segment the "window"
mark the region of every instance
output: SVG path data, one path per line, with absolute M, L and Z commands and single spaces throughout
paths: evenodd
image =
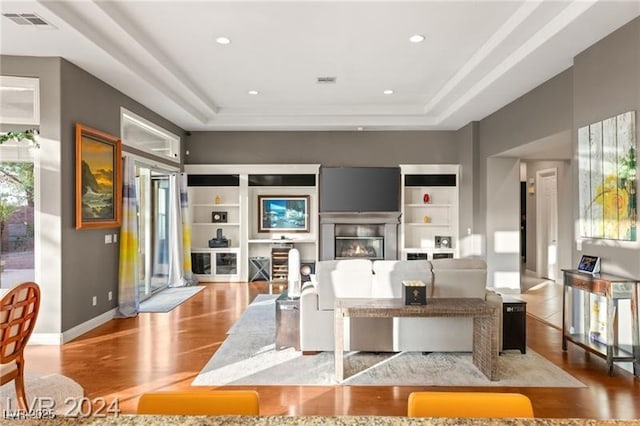
M 39 84 L 39 79 L 33 78 L 6 76 L 0 76 L 0 123 L 9 124 L 16 124 L 39 125 L 40 119 Z
M 175 162 L 179 163 L 181 158 L 180 153 L 180 137 L 145 119 L 121 107 L 121 128 L 122 142 L 124 146 L 128 146 L 162 158 L 169 159 Z

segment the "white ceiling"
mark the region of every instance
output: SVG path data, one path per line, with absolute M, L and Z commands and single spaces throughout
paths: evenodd
M 63 57 L 187 130 L 327 130 L 434 129 L 453 130 L 483 118 L 572 65 L 572 57 L 640 14 L 640 1 L 388 1 L 81 1 L 0 1 L 0 12 L 36 13 L 53 25 L 55 30 L 18 25 L 0 16 L 0 54 Z M 316 77 L 336 76 L 336 84 L 316 84 Z M 409 43 L 409 36 L 422 33 L 427 39 L 421 44 Z M 224 46 L 214 42 L 217 36 L 229 36 L 231 44 Z M 385 89 L 395 90 L 393 95 L 383 95 Z M 259 95 L 248 95 L 248 90 L 259 90 Z

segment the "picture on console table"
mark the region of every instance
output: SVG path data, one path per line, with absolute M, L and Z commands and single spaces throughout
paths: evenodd
M 310 232 L 309 219 L 309 204 L 310 196 L 270 196 L 258 195 L 258 232 Z

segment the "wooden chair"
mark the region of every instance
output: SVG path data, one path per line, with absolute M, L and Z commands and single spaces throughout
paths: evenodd
M 530 399 L 525 395 L 514 393 L 468 392 L 414 392 L 409 395 L 408 404 L 408 417 L 486 418 L 534 418 L 532 405 Z
M 144 393 L 138 401 L 137 414 L 184 415 L 259 415 L 259 400 L 257 391 L 243 390 L 210 390 L 208 391 L 172 391 Z
M 27 403 L 24 384 L 24 358 L 23 351 L 34 328 L 39 310 L 40 300 L 40 288 L 35 282 L 26 282 L 15 286 L 2 296 L 0 300 L 0 386 L 14 379 L 18 407 L 23 410 L 27 410 Z

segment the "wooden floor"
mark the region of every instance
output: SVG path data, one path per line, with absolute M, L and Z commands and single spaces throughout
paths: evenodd
M 148 391 L 178 389 L 188 389 L 193 379 L 225 339 L 225 333 L 257 294 L 281 291 L 262 282 L 252 283 L 205 283 L 206 288 L 173 311 L 165 314 L 140 314 L 137 318 L 113 320 L 61 347 L 49 346 L 28 346 L 26 353 L 26 371 L 65 374 L 80 383 L 89 398 L 105 398 L 108 402 L 118 397 L 123 413 L 134 413 L 139 395 Z M 607 375 L 604 361 L 570 344 L 566 354 L 561 351 L 561 331 L 529 316 L 527 341 L 531 348 L 570 373 L 589 387 L 583 388 L 436 388 L 440 390 L 506 391 L 524 393 L 532 399 L 536 417 L 619 419 L 640 418 L 640 379 L 617 367 L 613 378 Z M 235 388 L 256 389 L 260 396 L 261 415 L 374 415 L 395 416 L 406 415 L 407 400 L 409 392 L 429 389 L 428 387 L 318 386 L 257 386 Z

